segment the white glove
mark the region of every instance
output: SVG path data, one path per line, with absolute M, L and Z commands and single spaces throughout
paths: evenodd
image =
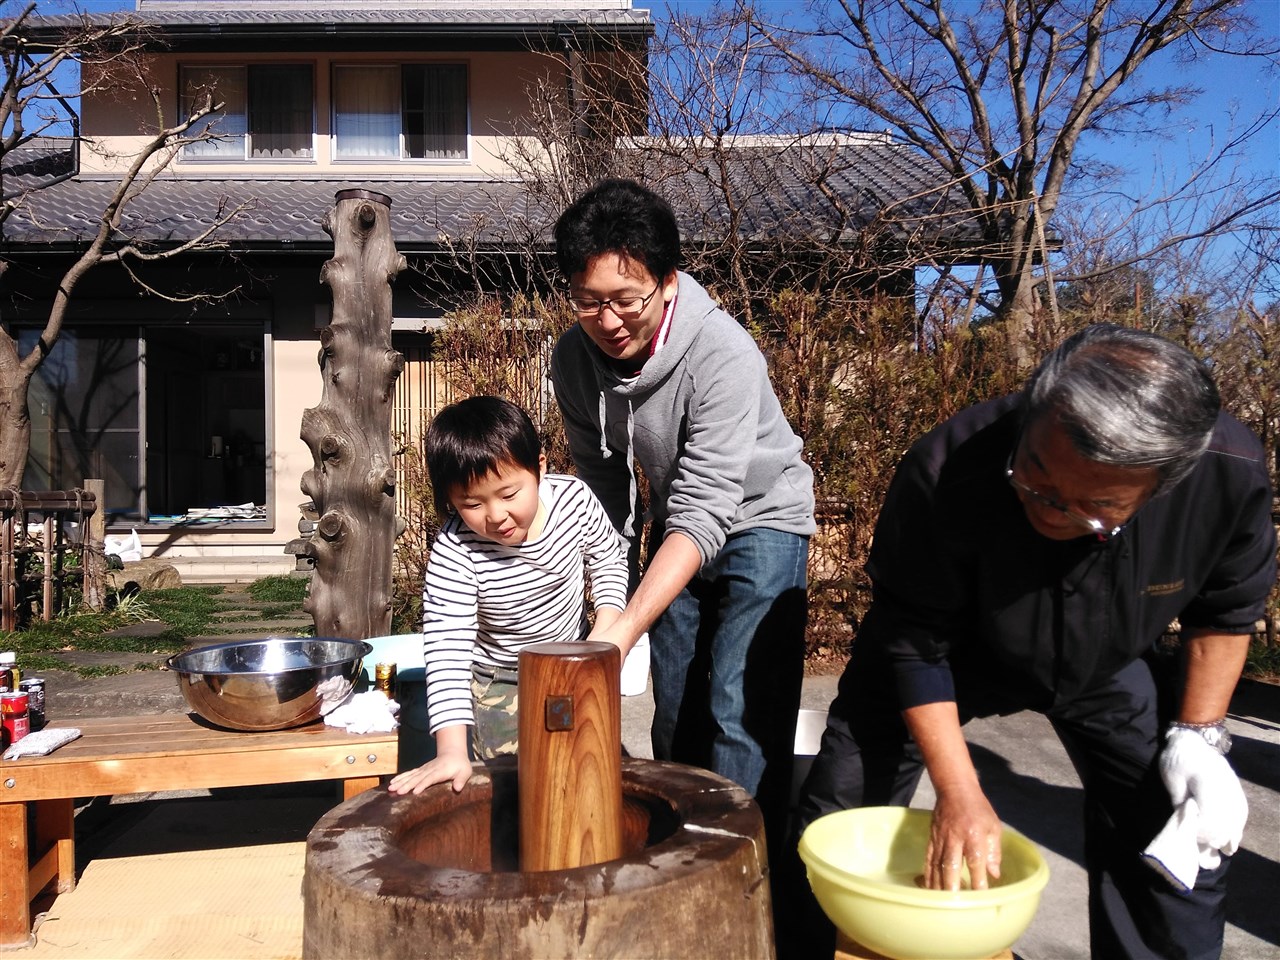
M 1170 730 L 1159 763 L 1161 776 L 1176 809 L 1189 799 L 1194 799 L 1198 809 L 1197 838 L 1201 868 L 1211 869 L 1219 866 L 1221 854 L 1232 855 L 1238 849 L 1248 814 L 1247 801 L 1239 780 L 1224 756 L 1211 746 L 1194 730 L 1174 727 Z

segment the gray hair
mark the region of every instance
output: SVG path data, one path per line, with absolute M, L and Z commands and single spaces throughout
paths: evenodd
M 1089 460 L 1118 467 L 1155 468 L 1158 473 L 1157 495 L 1170 489 L 1191 472 L 1210 442 L 1220 407 L 1219 391 L 1205 365 L 1187 350 L 1157 335 L 1108 324 L 1090 326 L 1070 337 L 1044 359 L 1023 388 L 1023 420 L 1026 425 L 1047 414 L 1055 417 L 1079 454 Z

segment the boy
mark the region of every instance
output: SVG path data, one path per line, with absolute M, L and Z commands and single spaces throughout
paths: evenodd
M 481 396 L 449 405 L 436 416 L 427 432 L 427 466 L 439 517 L 447 517 L 431 550 L 424 586 L 424 648 L 428 715 L 437 750 L 434 760 L 398 775 L 390 783 L 391 793 L 419 793 L 435 783 L 449 782 L 460 792 L 471 774 L 467 727 L 475 755 L 485 760 L 516 750 L 516 671 L 519 649 L 535 642 L 579 640 L 586 634 L 585 588 L 589 580 L 597 620 L 593 635 L 615 622 L 625 605 L 627 574 L 625 546 L 595 496 L 577 477 L 545 474 L 545 460 L 534 425 L 522 409 L 500 398 Z

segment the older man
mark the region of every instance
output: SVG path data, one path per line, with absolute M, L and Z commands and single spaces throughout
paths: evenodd
M 923 874 L 931 888 L 957 889 L 963 864 L 976 888 L 1000 874 L 999 818 L 983 791 L 960 728 L 971 717 L 1036 709 L 1050 719 L 1086 790 L 1085 856 L 1089 879 L 1092 954 L 1097 957 L 1214 957 L 1222 950 L 1225 876 L 1247 815 L 1243 792 L 1225 757 L 1230 744 L 1223 722 L 1256 623 L 1275 579 L 1276 542 L 1270 515 L 1272 495 L 1260 445 L 1239 422 L 1220 411 L 1218 392 L 1208 371 L 1187 351 L 1155 335 L 1102 324 L 1076 334 L 1046 358 L 1020 394 L 964 410 L 917 443 L 900 465 L 879 518 L 868 568 L 874 590 L 802 800 L 802 822 L 839 808 L 908 802 L 924 767 L 938 794 Z M 1191 869 L 1178 869 L 1168 846 L 1148 847 L 1174 816 L 1195 816 Z M 1166 684 L 1154 653 L 1162 634 L 1176 619 L 1183 633 L 1182 670 Z

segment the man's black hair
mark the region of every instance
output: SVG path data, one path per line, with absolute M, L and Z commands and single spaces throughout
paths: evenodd
M 518 405 L 494 396 L 476 396 L 452 404 L 439 411 L 429 426 L 426 437 L 426 460 L 437 516 L 443 521 L 451 509 L 449 498 L 451 494 L 496 471 L 504 463 L 529 470 L 536 476 L 540 471 L 541 446 L 537 431 L 529 416 Z
M 587 191 L 562 213 L 556 224 L 555 231 L 557 262 L 563 274 L 567 279 L 585 270 L 589 260 L 604 253 L 618 252 L 644 265 L 654 279 L 663 280 L 680 265 L 680 235 L 675 216 L 669 204 L 655 193 L 633 181 L 624 179 L 606 179 Z

